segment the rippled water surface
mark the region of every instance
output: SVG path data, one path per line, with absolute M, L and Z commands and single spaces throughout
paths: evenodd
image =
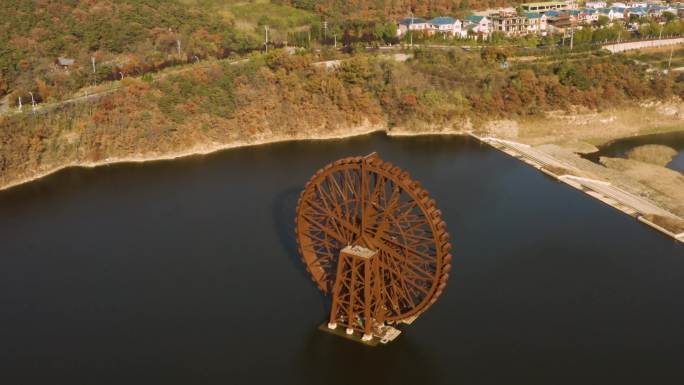
M 501 153 L 465 138 L 438 137 L 391 139 L 376 135 L 340 141 L 289 143 L 227 151 L 208 156 L 144 164 L 127 164 L 94 169 L 72 169 L 0 194 L 0 384 L 511 384 L 684 384 L 684 248 L 633 219 Z M 308 178 L 325 163 L 344 156 L 374 152 L 408 170 L 428 188 L 442 210 L 454 243 L 454 267 L 444 296 L 390 345 L 372 349 L 316 330 L 326 317 L 327 299 L 316 291 L 295 251 L 293 221 L 297 195 Z

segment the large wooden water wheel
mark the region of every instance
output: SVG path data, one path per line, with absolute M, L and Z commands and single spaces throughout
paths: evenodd
M 344 326 L 346 334 L 352 336 L 358 331 L 364 341 L 369 341 L 376 337 L 383 342 L 393 339 L 399 332 L 389 325 L 399 322 L 410 323 L 436 301 L 444 289 L 449 276 L 451 258 L 449 236 L 440 212 L 426 190 L 399 168 L 372 154 L 365 157 L 351 157 L 338 160 L 321 169 L 310 179 L 300 197 L 296 213 L 296 228 L 299 251 L 311 277 L 323 292 L 332 296 L 331 312 L 328 327 L 334 330 L 340 325 Z

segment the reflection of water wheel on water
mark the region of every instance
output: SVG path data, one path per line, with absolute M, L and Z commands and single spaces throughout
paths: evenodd
M 317 172 L 307 184 L 299 199 L 296 215 L 297 240 L 302 258 L 312 278 L 323 292 L 332 296 L 331 314 L 327 328 L 352 337 L 360 335 L 363 341 L 388 342 L 400 333 L 391 324 L 410 323 L 436 301 L 444 289 L 451 267 L 449 236 L 440 212 L 426 190 L 410 178 L 409 174 L 372 154 L 365 157 L 350 157 L 333 162 Z M 344 326 L 344 334 L 337 327 Z

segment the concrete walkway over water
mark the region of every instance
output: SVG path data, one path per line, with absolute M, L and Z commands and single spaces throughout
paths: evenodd
M 517 142 L 490 137 L 480 137 L 470 133 L 473 137 L 531 165 L 550 176 L 579 190 L 625 213 L 681 242 L 684 242 L 684 232 L 676 234 L 642 217 L 649 214 L 678 219 L 682 219 L 657 205 L 644 197 L 638 196 L 608 182 L 600 180 L 572 175 L 576 173 L 581 173 L 578 168 L 555 158 L 546 153 L 526 144 Z

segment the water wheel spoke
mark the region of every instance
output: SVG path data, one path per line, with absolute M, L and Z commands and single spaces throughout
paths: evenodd
M 343 217 L 338 216 L 334 213 L 328 211 L 323 207 L 314 202 L 309 202 L 311 206 L 318 210 L 322 212 L 328 213 L 328 216 L 324 218 L 335 220 L 339 224 L 340 224 L 345 231 L 338 233 L 346 239 L 345 244 L 352 240 L 349 234 L 357 234 L 358 232 L 354 225 L 343 219 Z M 304 213 L 303 215 L 308 218 L 314 219 Z
M 420 258 L 420 260 L 433 260 L 434 257 L 424 253 L 420 252 L 413 248 L 409 247 L 405 244 L 401 244 L 389 238 L 383 237 L 382 240 L 395 246 L 400 249 L 406 251 L 406 256 L 411 254 Z
M 422 236 L 416 235 L 410 233 L 406 233 L 402 231 L 399 232 L 387 230 L 385 233 L 391 236 L 399 236 L 405 238 L 403 239 L 409 238 L 418 241 L 417 244 L 429 244 L 434 242 L 434 238 L 430 238 Z
M 388 267 L 390 271 L 398 278 L 404 287 L 404 289 L 407 289 L 406 285 L 407 283 L 421 291 L 427 295 L 427 290 L 425 289 L 414 281 L 408 278 L 414 277 L 420 279 L 426 279 L 426 277 L 421 277 L 415 274 L 411 274 L 411 270 L 402 269 L 395 258 L 384 258 L 388 263 L 385 264 L 386 269 Z M 388 266 L 392 265 L 392 267 Z
M 322 231 L 327 235 L 339 241 L 344 244 L 346 244 L 349 242 L 341 235 L 336 233 L 329 228 L 312 219 L 305 215 L 301 216 L 308 221 L 308 223 Z
M 410 266 L 419 270 L 423 270 L 402 256 L 398 254 L 395 250 L 380 243 L 374 245 L 383 252 L 387 254 L 387 259 L 392 259 L 401 263 L 405 263 Z M 426 273 L 423 277 L 418 275 L 417 274 L 418 278 L 432 280 L 432 277 Z
M 334 209 L 330 207 L 332 200 L 330 197 L 318 183 L 316 187 L 322 202 L 323 207 L 326 213 L 330 214 L 330 213 L 334 212 Z M 341 234 L 343 233 L 334 219 L 336 218 L 335 216 L 329 215 L 330 221 L 334 223 L 337 231 Z M 341 214 L 338 210 L 337 217 L 342 217 Z

